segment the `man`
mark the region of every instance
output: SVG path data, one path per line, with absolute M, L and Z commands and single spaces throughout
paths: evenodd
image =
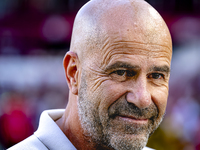
M 62 150 L 66 149 L 91 150 L 96 149 L 103 150 L 110 149 L 121 150 L 134 149 L 132 150 L 150 149 L 145 147 L 149 137 L 159 125 L 165 112 L 168 94 L 168 86 L 172 48 L 172 44 L 170 34 L 165 23 L 159 14 L 148 4 L 142 0 L 92 0 L 82 7 L 78 13 L 75 20 L 70 49 L 67 53 L 64 59 L 64 66 L 67 80 L 70 91 L 68 104 L 65 110 L 53 110 L 45 112 L 41 116 L 39 128 L 32 136 L 9 150 L 20 149 L 39 149 Z

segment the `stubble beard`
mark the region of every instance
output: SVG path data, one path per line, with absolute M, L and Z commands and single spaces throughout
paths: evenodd
M 123 100 L 118 99 L 116 104 L 113 104 L 108 111 L 105 111 L 100 115 L 98 107 L 95 103 L 95 99 L 89 99 L 87 92 L 87 86 L 84 75 L 82 77 L 81 83 L 79 91 L 78 108 L 81 125 L 84 131 L 84 136 L 86 140 L 94 144 L 95 150 L 102 146 L 106 149 L 123 150 L 142 150 L 146 145 L 148 141 L 149 136 L 154 132 L 162 121 L 164 115 L 158 116 L 158 111 L 155 105 L 150 108 L 145 110 L 139 111 L 137 107 L 131 108 L 126 104 L 127 106 L 122 105 Z M 119 116 L 121 112 L 128 113 L 132 113 L 137 116 L 147 115 L 145 116 L 150 118 L 150 114 L 154 116 L 149 120 L 148 125 L 138 125 L 136 124 L 132 125 L 124 123 L 117 124 L 115 123 L 117 114 Z M 152 113 L 148 111 L 154 111 Z

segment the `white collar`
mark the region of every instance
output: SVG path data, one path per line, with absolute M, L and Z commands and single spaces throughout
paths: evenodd
M 55 122 L 58 119 L 62 116 L 65 110 L 66 109 L 56 109 L 54 110 L 47 110 L 42 113 L 40 119 L 38 130 L 34 133 L 39 139 L 48 149 L 53 150 L 66 150 L 67 147 L 67 150 L 77 150 L 57 125 Z

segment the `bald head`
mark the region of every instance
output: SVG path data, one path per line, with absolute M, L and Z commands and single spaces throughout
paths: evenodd
M 152 44 L 161 45 L 166 47 L 171 50 L 171 37 L 168 29 L 165 23 L 162 18 L 155 9 L 143 0 L 115 0 L 117 1 L 109 0 L 90 0 L 86 5 L 81 8 L 76 17 L 74 25 L 70 50 L 76 52 L 80 59 L 89 57 L 86 55 L 91 55 L 91 51 L 93 53 L 104 50 L 102 48 L 106 43 L 109 38 L 118 38 L 117 41 L 130 41 L 138 43 L 147 44 Z

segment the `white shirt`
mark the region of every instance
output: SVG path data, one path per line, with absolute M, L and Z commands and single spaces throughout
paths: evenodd
M 62 116 L 65 110 L 66 109 L 56 109 L 54 110 L 47 110 L 42 113 L 40 119 L 39 126 L 36 132 L 31 136 L 23 141 L 8 149 L 9 150 L 39 150 L 77 150 L 57 125 L 55 122 L 58 119 Z M 146 147 L 142 150 L 154 150 L 152 149 L 151 149 Z

